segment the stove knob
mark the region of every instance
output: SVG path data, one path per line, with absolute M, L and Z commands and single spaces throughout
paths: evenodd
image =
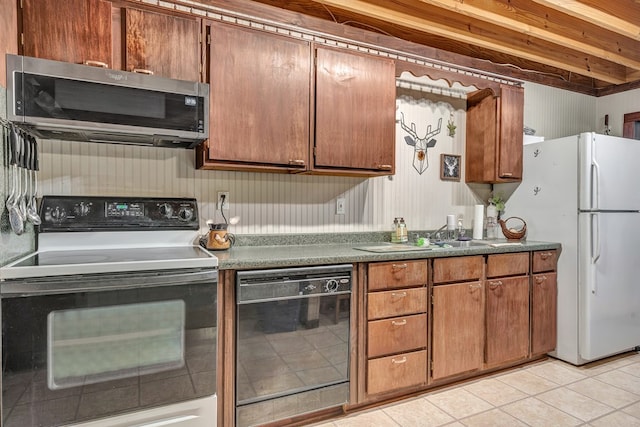
M 178 213 L 178 216 L 181 221 L 188 221 L 192 219 L 194 212 L 192 208 L 188 207 L 181 207 Z
M 76 215 L 81 217 L 89 214 L 90 210 L 91 203 L 80 202 L 79 204 L 75 206 L 75 211 Z
M 66 211 L 58 206 L 55 207 L 55 208 L 50 211 L 50 215 L 53 221 L 58 222 L 60 222 L 66 218 Z
M 171 217 L 173 213 L 173 208 L 167 203 L 162 203 L 164 204 L 159 205 L 159 209 L 160 215 L 166 218 L 171 218 Z
M 329 279 L 325 284 L 325 291 L 328 293 L 332 293 L 337 291 L 339 287 L 339 282 L 335 279 Z

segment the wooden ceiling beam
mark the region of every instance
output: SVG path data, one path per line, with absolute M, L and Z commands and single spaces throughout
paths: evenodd
M 462 14 L 469 17 L 520 33 L 528 35 L 548 42 L 579 51 L 613 62 L 618 63 L 635 70 L 640 70 L 640 61 L 635 60 L 616 53 L 615 50 L 601 48 L 536 26 L 528 24 L 516 18 L 512 18 L 503 13 L 497 13 L 491 12 L 485 3 L 483 8 L 473 6 L 474 1 L 460 2 L 453 2 L 446 0 L 417 0 L 418 2 L 444 9 L 457 14 Z M 494 1 L 491 7 L 496 10 L 506 11 L 508 13 L 516 15 L 518 11 L 505 9 L 502 5 Z
M 627 70 L 617 66 L 612 63 L 599 66 L 596 60 L 588 60 L 582 52 L 577 55 L 557 54 L 555 49 L 547 49 L 536 53 L 531 43 L 527 43 L 521 48 L 515 48 L 513 40 L 502 41 L 490 37 L 472 33 L 467 30 L 457 30 L 451 27 L 451 23 L 443 24 L 436 19 L 431 20 L 424 16 L 420 17 L 385 7 L 363 0 L 312 0 L 330 8 L 335 8 L 375 19 L 384 21 L 417 31 L 432 34 L 505 54 L 552 66 L 579 74 L 588 76 L 614 84 L 621 84 L 627 81 Z M 582 58 L 576 62 L 576 57 Z M 391 5 L 399 2 L 387 3 Z
M 532 0 L 534 2 L 591 23 L 626 37 L 636 40 L 640 40 L 640 25 L 625 20 L 595 8 L 576 0 Z

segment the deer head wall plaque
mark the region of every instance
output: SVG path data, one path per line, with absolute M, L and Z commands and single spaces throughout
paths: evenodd
M 437 129 L 433 130 L 431 125 L 428 126 L 424 137 L 419 137 L 417 133 L 415 123 L 411 123 L 410 127 L 405 124 L 404 119 L 404 114 L 400 112 L 401 116 L 400 124 L 402 129 L 410 135 L 405 137 L 405 142 L 414 148 L 413 168 L 421 175 L 429 166 L 427 153 L 427 149 L 434 147 L 437 141 L 433 137 L 439 134 L 441 130 L 442 116 L 438 121 Z

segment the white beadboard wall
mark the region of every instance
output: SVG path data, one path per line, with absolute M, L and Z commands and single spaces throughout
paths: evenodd
M 428 125 L 437 126 L 437 117 L 443 117 L 441 133 L 435 137 L 437 144 L 428 150 L 429 168 L 421 175 L 412 168 L 413 148 L 405 143 L 406 132 L 396 125 L 396 174 L 392 177 L 363 178 L 320 176 L 309 176 L 240 172 L 195 170 L 194 151 L 187 150 L 48 140 L 40 141 L 41 153 L 40 194 L 49 194 L 196 197 L 200 203 L 200 218 L 202 227 L 207 219 L 222 220 L 216 209 L 217 191 L 230 191 L 230 216 L 240 216 L 240 222 L 232 228 L 236 234 L 321 233 L 388 230 L 395 216 L 403 216 L 410 230 L 438 228 L 445 223 L 447 214 L 463 215 L 465 228 L 472 228 L 473 204 L 482 203 L 488 193 L 488 185 L 467 186 L 464 182 L 464 169 L 460 182 L 440 181 L 440 153 L 460 154 L 464 165 L 465 125 L 464 101 L 418 91 L 403 89 L 397 101 L 397 110 L 404 112 L 406 124 L 415 123 L 418 136 L 424 136 Z M 528 83 L 525 87 L 525 123 L 547 138 L 580 132 L 593 127 L 596 99 Z M 346 198 L 346 215 L 335 215 L 336 197 Z M 451 113 L 457 127 L 455 137 L 448 136 L 446 125 Z
M 546 139 L 553 139 L 596 130 L 594 119 L 596 115 L 596 103 L 598 98 L 528 82 L 525 83 L 524 118 L 525 126 L 535 129 L 537 136 L 542 136 Z
M 594 122 L 595 130 L 599 133 L 604 133 L 604 121 L 605 115 L 609 115 L 609 124 L 611 132 L 610 134 L 614 136 L 623 136 L 623 124 L 624 114 L 626 114 L 640 111 L 640 89 L 633 90 L 597 98 L 596 105 L 595 124 Z

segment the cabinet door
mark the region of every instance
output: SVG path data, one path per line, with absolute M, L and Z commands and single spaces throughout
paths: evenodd
M 487 280 L 485 285 L 486 293 L 486 347 L 485 362 L 489 365 L 495 365 L 528 357 L 529 347 L 529 275 L 520 277 L 492 279 Z
M 311 58 L 311 47 L 307 42 L 214 22 L 211 29 L 210 64 L 210 136 L 204 166 L 215 163 L 219 169 L 234 164 L 233 169 L 242 169 L 242 164 L 255 169 L 305 170 L 308 165 L 309 145 Z
M 200 22 L 197 18 L 190 19 L 134 9 L 125 9 L 125 49 L 124 68 L 127 71 L 149 72 L 159 76 L 177 79 L 193 81 L 201 81 L 200 74 L 200 52 L 199 54 Z
M 484 325 L 484 294 L 482 282 L 469 282 L 460 284 L 442 285 L 433 286 L 432 355 L 432 378 L 435 380 L 480 369 L 483 361 Z
M 523 162 L 523 129 L 524 89 L 520 87 L 505 85 L 501 85 L 501 95 L 498 100 L 499 122 L 499 130 L 497 170 L 496 182 L 510 181 L 522 179 Z
M 84 63 L 88 61 L 94 61 L 110 67 L 112 51 L 112 27 L 111 2 L 99 0 L 22 0 L 23 12 L 22 20 L 24 40 L 22 55 L 74 63 Z
M 524 94 L 524 88 L 507 85 L 502 85 L 500 93 L 497 97 L 491 89 L 485 89 L 469 94 L 467 98 L 466 137 L 466 182 L 495 183 L 519 181 L 522 177 L 523 110 Z
M 360 170 L 382 174 L 394 174 L 395 160 L 395 63 L 390 59 L 362 55 L 349 52 L 323 48 L 316 48 L 315 123 L 315 152 L 314 169 L 325 169 Z
M 551 273 L 538 274 L 534 275 L 532 284 L 531 325 L 531 351 L 532 355 L 546 353 L 552 351 L 556 348 L 556 340 L 557 332 L 556 328 L 557 316 L 557 278 L 556 273 L 550 272 Z

